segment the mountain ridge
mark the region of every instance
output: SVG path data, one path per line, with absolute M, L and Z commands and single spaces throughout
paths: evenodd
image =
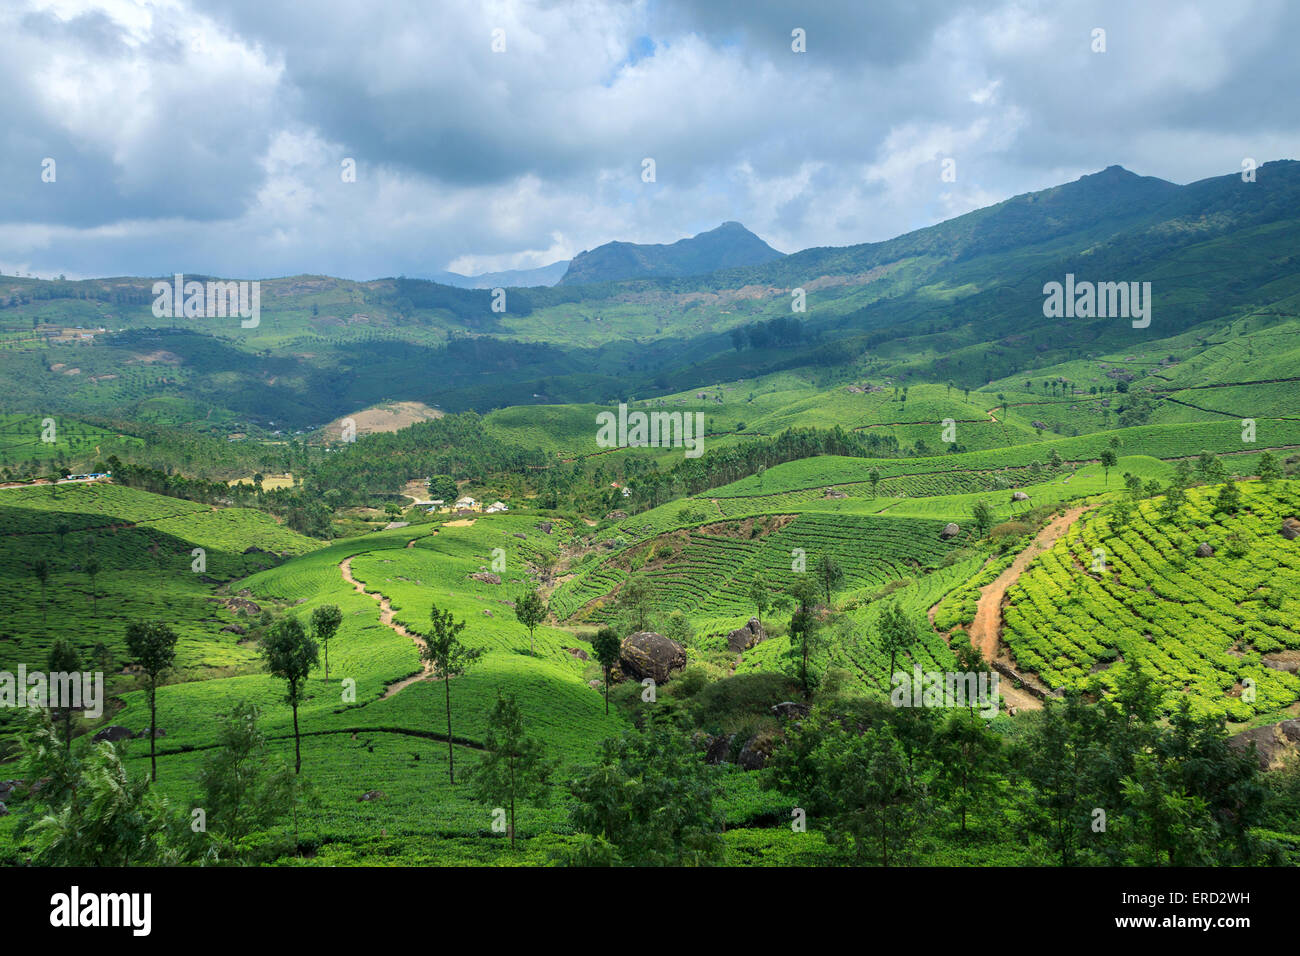
M 613 241 L 580 253 L 573 258 L 559 285 L 590 284 L 628 279 L 669 277 L 676 278 L 706 274 L 730 267 L 763 265 L 783 255 L 738 222 L 728 220 L 715 228 L 669 244 L 639 244 L 621 241 Z

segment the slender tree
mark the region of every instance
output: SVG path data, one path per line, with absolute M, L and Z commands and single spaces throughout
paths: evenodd
M 478 799 L 507 810 L 511 850 L 516 847 L 516 806 L 518 801 L 527 801 L 539 806 L 549 798 L 550 778 L 555 766 L 544 758 L 542 742 L 526 734 L 522 714 L 514 695 L 503 696 L 499 694 L 488 718 L 488 727 L 484 741 L 484 754 L 478 766 L 470 772 L 470 781 L 473 795 Z
M 540 593 L 534 589 L 526 589 L 517 598 L 515 604 L 515 613 L 518 621 L 527 628 L 530 636 L 530 655 L 535 654 L 534 633 L 537 626 L 544 622 L 548 612 L 548 608 Z
M 422 658 L 431 664 L 444 684 L 446 708 L 449 777 L 451 784 L 455 784 L 452 717 L 449 682 L 451 678 L 462 675 L 481 654 L 481 649 L 468 649 L 458 638 L 466 625 L 464 621 L 457 621 L 450 611 L 442 611 L 435 604 L 431 610 L 432 634 L 421 647 Z
M 1116 466 L 1118 461 L 1116 453 L 1111 447 L 1102 451 L 1100 455 L 1100 462 L 1104 471 L 1105 481 L 1105 485 L 1108 486 L 1109 470 Z
M 892 681 L 895 670 L 897 653 L 908 651 L 917 640 L 917 628 L 913 621 L 897 602 L 893 602 L 883 610 L 877 628 L 882 647 L 890 653 L 890 664 L 886 685 Z
M 832 556 L 827 553 L 821 553 L 814 567 L 815 574 L 823 589 L 826 603 L 830 604 L 831 593 L 832 589 L 840 585 L 844 579 L 844 572 Z
M 335 605 L 321 605 L 314 610 L 310 619 L 312 636 L 323 651 L 324 670 L 325 680 L 329 680 L 329 643 L 341 625 L 342 617 L 341 610 Z
M 83 566 L 83 570 L 90 580 L 92 596 L 92 609 L 97 611 L 97 599 L 96 578 L 101 568 L 97 559 L 92 557 L 87 560 Z
M 47 686 L 50 697 L 48 702 L 52 715 L 55 709 L 54 697 L 56 682 L 54 675 L 59 674 L 75 675 L 80 669 L 80 659 L 75 646 L 67 639 L 60 637 L 54 641 L 47 658 Z M 63 717 L 66 745 L 70 752 L 71 746 L 71 726 L 73 711 L 70 701 L 63 701 L 58 709 Z
M 129 652 L 145 674 L 150 711 L 150 740 L 151 780 L 156 781 L 157 691 L 161 677 L 174 663 L 177 634 L 165 624 L 154 622 L 131 622 L 126 629 L 126 641 Z
M 609 712 L 608 696 L 611 670 L 618 660 L 621 653 L 621 642 L 616 632 L 611 628 L 607 626 L 601 628 L 593 638 L 592 644 L 595 655 L 604 672 L 605 712 Z
M 760 575 L 756 575 L 751 582 L 749 589 L 749 596 L 756 609 L 760 628 L 762 628 L 762 617 L 771 605 L 771 594 L 769 585 Z
M 272 675 L 285 681 L 287 686 L 287 702 L 292 706 L 295 740 L 295 775 L 301 772 L 301 760 L 298 709 L 310 670 L 318 661 L 318 647 L 296 618 L 286 617 L 275 621 L 267 630 L 261 641 L 261 650 L 269 671 Z

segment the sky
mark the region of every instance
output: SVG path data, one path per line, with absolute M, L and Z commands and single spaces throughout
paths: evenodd
M 609 241 L 670 242 L 736 219 L 781 251 L 882 240 L 1023 193 L 1066 182 L 1113 164 L 1180 183 L 1240 171 L 1242 161 L 1300 158 L 1299 4 L 1279 0 L 1007 3 L 1000 0 L 819 0 L 814 4 L 768 0 L 607 0 L 603 2 L 424 0 L 277 2 L 262 0 L 1 0 L 0 22 L 0 273 L 75 277 L 198 273 L 248 279 L 307 273 L 359 279 L 538 267 Z

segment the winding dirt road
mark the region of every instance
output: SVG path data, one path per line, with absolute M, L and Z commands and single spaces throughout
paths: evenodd
M 351 563 L 354 556 L 350 556 L 341 562 L 339 566 L 343 579 L 354 587 L 355 591 L 375 599 L 380 606 L 380 622 L 396 633 L 410 640 L 422 651 L 425 646 L 423 638 L 394 622 L 394 612 L 388 599 L 379 593 L 367 591 L 362 583 L 355 579 L 351 571 Z M 413 683 L 432 678 L 434 673 L 431 663 L 425 662 L 421 673 L 405 678 L 386 687 L 380 699 L 387 699 Z
M 1033 540 L 993 582 L 982 589 L 975 617 L 969 629 L 970 641 L 980 650 L 985 660 L 992 662 L 999 656 L 1003 604 L 1007 590 L 1014 584 L 1032 561 L 1055 543 L 1088 508 L 1076 507 L 1055 518 L 1038 533 Z M 1003 689 L 1003 694 L 1011 704 L 1031 709 L 1041 707 L 1041 703 L 1030 695 L 1008 687 Z

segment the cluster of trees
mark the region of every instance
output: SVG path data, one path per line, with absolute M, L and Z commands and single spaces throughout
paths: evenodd
M 998 830 L 1012 818 L 1028 829 L 1061 865 L 1241 865 L 1278 861 L 1281 850 L 1253 832 L 1278 811 L 1253 757 L 1229 748 L 1221 719 L 1193 717 L 1187 702 L 1168 722 L 1161 720 L 1159 692 L 1142 667 L 1127 668 L 1115 697 L 1089 704 L 1076 694 L 1054 703 L 1013 742 L 990 730 L 988 723 L 966 709 L 897 708 L 867 700 L 831 702 L 789 731 L 787 744 L 776 752 L 770 769 L 775 783 L 820 823 L 830 843 L 844 845 L 855 862 L 887 865 L 917 860 L 927 833 L 955 822 L 965 834 L 974 815 L 983 826 Z
M 738 353 L 746 347 L 757 349 L 798 345 L 804 341 L 807 327 L 803 321 L 792 317 L 779 317 L 769 320 L 735 327 L 729 332 L 732 345 Z
M 530 472 L 545 468 L 550 461 L 542 451 L 507 443 L 489 434 L 477 413 L 470 411 L 416 424 L 397 432 L 362 435 L 353 443 L 341 444 L 320 462 L 303 482 L 316 495 L 332 492 L 340 504 L 361 502 L 368 494 L 397 492 L 414 476 L 449 475 L 455 479 L 485 481 L 495 474 Z

